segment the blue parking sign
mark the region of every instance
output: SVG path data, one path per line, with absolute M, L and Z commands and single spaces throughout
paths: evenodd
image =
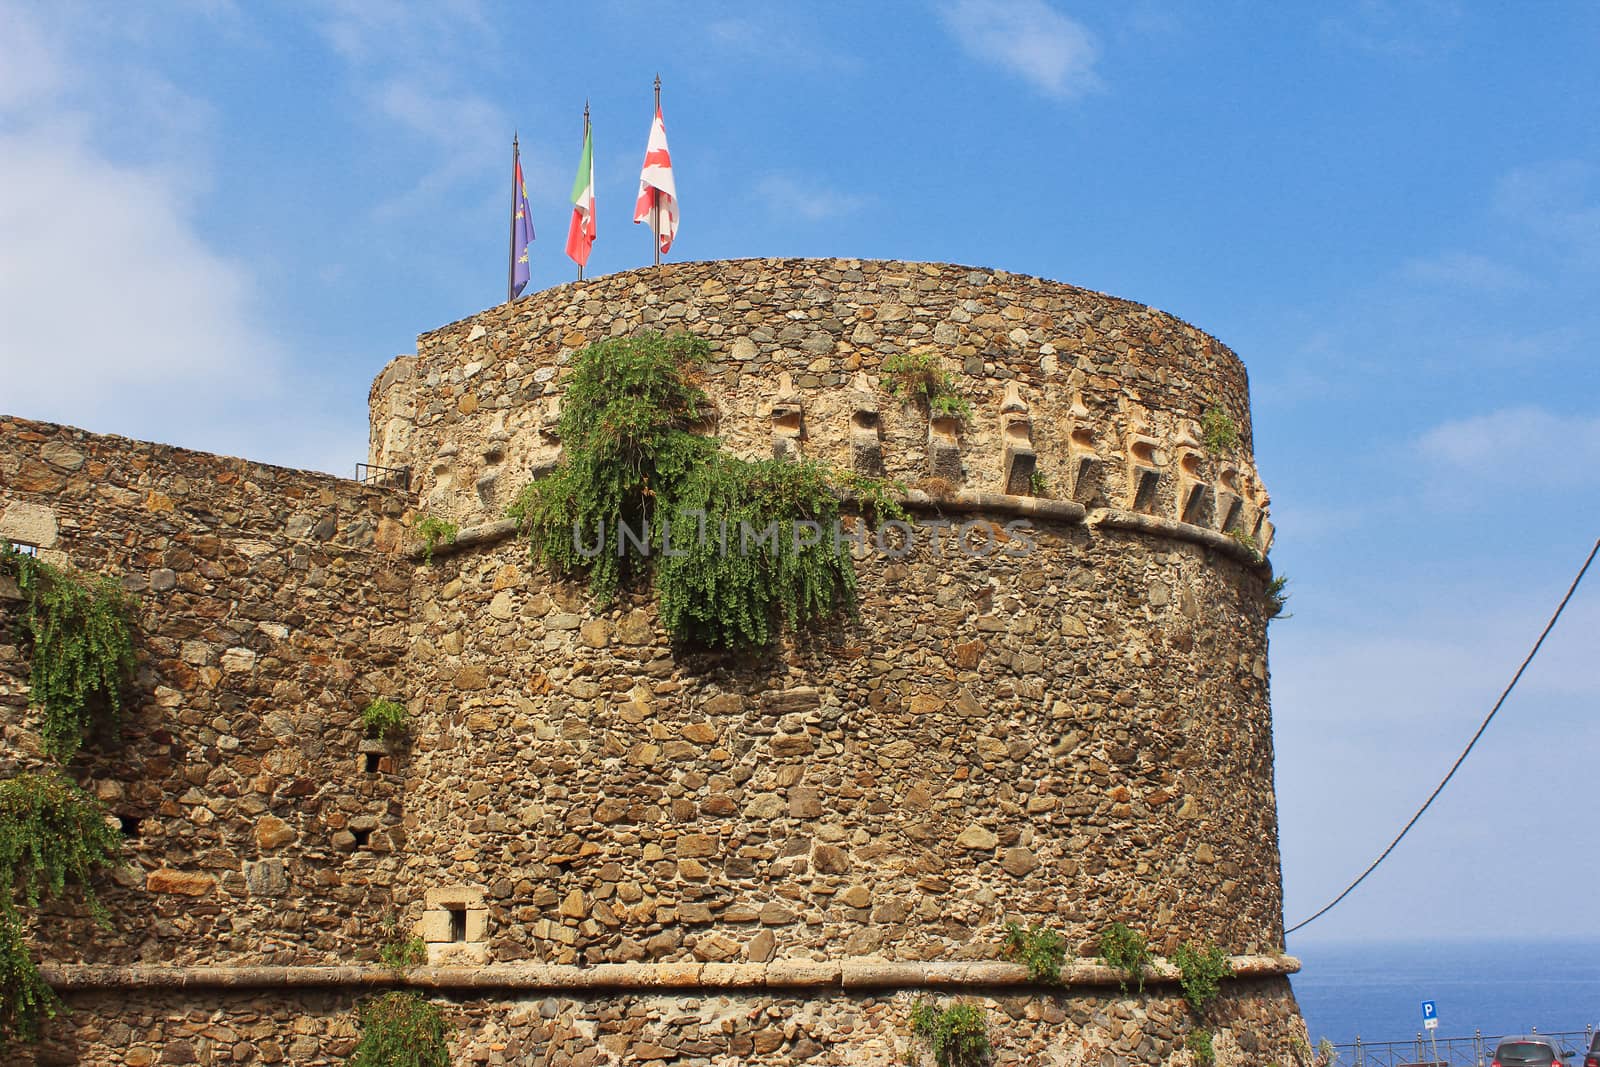
M 1425 1022 L 1431 1020 L 1437 1020 L 1437 1011 L 1435 1001 L 1422 1001 L 1422 1016 Z

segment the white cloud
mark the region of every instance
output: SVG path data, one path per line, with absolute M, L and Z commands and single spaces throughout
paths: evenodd
M 757 183 L 755 193 L 767 206 L 774 215 L 783 216 L 797 215 L 808 221 L 816 222 L 857 211 L 867 204 L 867 197 L 830 189 L 804 177 L 775 173 L 766 176 Z
M 286 350 L 266 325 L 255 301 L 255 279 L 247 252 L 215 249 L 193 222 L 206 181 L 205 148 L 160 135 L 179 126 L 198 139 L 209 128 L 207 104 L 182 96 L 169 82 L 139 70 L 132 55 L 110 73 L 101 64 L 71 61 L 72 20 L 50 22 L 26 8 L 0 6 L 0 30 L 28 42 L 27 75 L 8 64 L 0 82 L 0 243 L 0 412 L 199 448 L 344 470 L 366 448 L 352 431 L 319 438 L 285 433 L 283 413 L 292 407 Z M 137 137 L 115 130 L 126 116 L 164 110 L 179 117 L 153 127 L 141 117 L 135 128 L 154 134 L 133 153 L 122 150 Z
M 1448 474 L 1471 478 L 1475 484 L 1502 488 L 1509 485 L 1576 488 L 1600 482 L 1600 416 L 1562 415 L 1534 406 L 1518 406 L 1440 424 L 1423 434 L 1419 442 L 1420 453 Z
M 1070 100 L 1100 88 L 1101 83 L 1093 68 L 1098 54 L 1095 41 L 1086 28 L 1041 0 L 953 0 L 939 9 L 947 30 L 975 57 L 1008 69 L 1048 95 Z
M 1403 272 L 1408 279 L 1422 283 L 1486 293 L 1503 293 L 1527 289 L 1531 282 L 1520 271 L 1482 255 L 1467 253 L 1446 253 L 1432 258 L 1414 259 L 1405 264 Z

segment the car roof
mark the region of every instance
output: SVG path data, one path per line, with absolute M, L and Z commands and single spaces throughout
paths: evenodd
M 1498 1043 L 1502 1045 L 1510 1043 L 1537 1043 L 1554 1047 L 1557 1043 L 1554 1039 L 1546 1035 L 1531 1034 L 1533 1035 L 1515 1035 L 1502 1037 Z

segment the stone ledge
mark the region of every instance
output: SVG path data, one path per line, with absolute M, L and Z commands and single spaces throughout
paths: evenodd
M 843 961 L 777 960 L 767 963 L 616 963 L 588 967 L 536 964 L 495 964 L 473 967 L 418 967 L 402 973 L 380 966 L 278 966 L 42 965 L 44 981 L 59 991 L 159 989 L 373 988 L 407 986 L 421 989 L 548 991 L 579 990 L 635 991 L 704 989 L 889 989 L 1036 986 L 1020 964 L 987 961 L 911 962 L 857 958 Z M 1300 960 L 1287 956 L 1234 956 L 1229 961 L 1234 979 L 1277 977 L 1299 972 Z M 1098 963 L 1079 961 L 1063 969 L 1061 987 L 1116 986 L 1126 979 L 1121 971 Z M 1159 959 L 1146 971 L 1145 983 L 1168 984 L 1178 981 L 1179 971 L 1169 962 Z
M 1091 528 L 1108 528 L 1160 535 L 1193 542 L 1216 550 L 1241 562 L 1271 573 L 1270 563 L 1265 556 L 1223 533 L 1177 520 L 1154 515 L 1117 509 L 1098 509 L 1088 516 L 1087 523 Z
M 1263 556 L 1224 533 L 1166 517 L 1115 509 L 1097 509 L 1092 512 L 1074 501 L 965 490 L 949 496 L 935 497 L 921 490 L 912 489 L 900 500 L 909 510 L 995 513 L 1098 528 L 1119 529 L 1173 538 L 1199 544 L 1271 574 L 1270 562 Z M 461 528 L 453 542 L 434 545 L 433 556 L 445 556 L 469 548 L 497 543 L 517 535 L 516 521 L 504 519 Z M 422 544 L 418 541 L 407 547 L 406 555 L 414 561 L 421 561 L 426 553 Z

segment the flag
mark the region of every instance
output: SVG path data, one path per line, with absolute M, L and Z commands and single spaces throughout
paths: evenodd
M 658 103 L 651 129 L 640 182 L 640 188 L 635 211 L 634 223 L 650 221 L 659 241 L 659 252 L 669 252 L 678 227 L 678 213 L 674 181 L 661 111 Z
M 535 237 L 520 159 L 514 142 L 514 190 L 511 244 L 513 261 L 511 295 L 508 299 L 517 297 L 524 291 L 530 279 L 530 246 Z
M 580 161 L 571 196 L 574 207 L 566 243 L 566 254 L 582 267 L 586 265 L 596 234 L 592 139 L 586 112 L 584 141 Z

